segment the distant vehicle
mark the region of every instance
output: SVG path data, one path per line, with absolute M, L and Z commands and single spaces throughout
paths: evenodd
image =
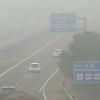
M 53 54 L 54 58 L 55 57 L 61 56 L 59 55 L 64 51 L 61 49 L 56 49 L 54 53 Z
M 40 64 L 38 63 L 30 63 L 29 67 L 29 71 L 32 72 L 40 72 L 41 68 L 40 69 Z
M 16 91 L 15 87 L 2 87 L 2 94 L 8 95 L 6 94 L 12 93 Z
M 3 93 L 0 93 L 0 100 L 36 100 L 38 99 L 34 96 L 23 91 L 15 90 L 14 87 L 3 87 L 3 91 L 4 89 Z

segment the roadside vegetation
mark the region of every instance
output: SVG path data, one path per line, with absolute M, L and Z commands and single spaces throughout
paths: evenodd
M 86 32 L 88 33 L 81 34 L 77 34 L 73 36 L 73 41 L 69 43 L 68 48 L 65 50 L 64 51 L 61 55 L 59 59 L 59 63 L 58 64 L 60 67 L 60 69 L 62 73 L 64 76 L 64 77 L 66 81 L 69 77 L 72 80 L 69 87 L 71 87 L 71 90 L 69 91 L 73 92 L 74 91 L 78 93 L 74 93 L 81 97 L 81 99 L 95 100 L 99 100 L 100 96 L 99 97 L 100 88 L 100 84 L 74 84 L 73 81 L 73 62 L 76 61 L 100 61 L 100 34 L 98 33 Z M 66 84 L 65 86 L 67 86 Z

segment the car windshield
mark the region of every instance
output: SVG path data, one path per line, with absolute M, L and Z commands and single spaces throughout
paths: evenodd
M 39 66 L 39 64 L 31 64 L 31 67 L 34 68 L 38 68 Z

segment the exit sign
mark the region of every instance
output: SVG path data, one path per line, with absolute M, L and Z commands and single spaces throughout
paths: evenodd
M 50 30 L 53 32 L 75 32 L 76 30 L 76 20 L 77 18 L 76 13 L 53 13 L 51 14 L 50 15 Z
M 73 74 L 74 80 L 74 82 L 77 83 L 86 83 L 84 84 L 89 83 L 100 83 L 100 61 L 86 61 L 88 62 L 84 61 L 86 62 L 74 62 L 73 65 L 73 69 L 74 73 L 73 71 L 74 76 Z

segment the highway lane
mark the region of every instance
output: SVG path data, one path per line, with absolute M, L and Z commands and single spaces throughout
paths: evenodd
M 57 59 L 53 58 L 52 55 L 52 54 L 56 48 L 66 48 L 67 46 L 68 41 L 72 40 L 72 34 L 63 34 L 63 36 L 55 41 L 53 42 L 51 42 L 51 44 L 47 46 L 40 50 L 40 52 L 39 52 L 35 55 L 26 60 L 20 64 L 12 70 L 10 71 L 0 78 L 0 87 L 5 86 L 14 86 L 17 88 L 15 89 L 22 90 L 28 92 L 32 94 L 34 94 L 38 92 L 40 88 L 43 84 L 58 66 L 57 65 Z M 28 67 L 30 63 L 31 62 L 39 62 L 41 65 L 41 69 L 42 67 L 41 73 L 31 73 L 28 71 Z
M 17 43 L 16 43 L 13 45 L 3 49 L 0 48 L 0 74 L 2 73 L 13 65 L 19 62 L 25 58 L 26 57 L 32 54 L 32 53 L 38 51 L 36 50 L 40 50 L 38 49 L 43 47 L 41 46 L 47 45 L 45 44 L 49 43 L 49 41 L 53 40 L 55 37 L 59 35 L 60 34 L 53 34 L 47 33 L 47 34 L 43 32 L 35 34 L 32 34 L 28 37 L 26 39 L 22 40 Z M 3 62 L 5 63 L 2 63 Z

